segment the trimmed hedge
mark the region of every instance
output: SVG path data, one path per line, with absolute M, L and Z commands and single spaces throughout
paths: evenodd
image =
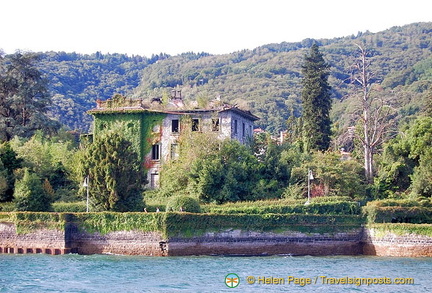
M 350 201 L 328 202 L 312 202 L 308 205 L 305 205 L 303 200 L 301 203 L 287 204 L 282 203 L 262 205 L 253 204 L 247 205 L 218 205 L 220 206 L 213 205 L 203 206 L 202 208 L 203 212 L 218 214 L 292 214 L 307 214 L 330 215 L 360 215 L 361 211 L 360 205 L 356 202 Z
M 372 201 L 362 208 L 363 213 L 367 218 L 368 223 L 406 223 L 419 224 L 432 223 L 432 209 L 429 205 L 429 201 L 400 200 L 382 200 L 378 201 Z
M 52 204 L 52 210 L 53 212 L 64 213 L 85 212 L 86 212 L 86 203 L 84 202 L 56 202 Z M 6 202 L 8 203 L 0 203 L 0 212 L 11 212 L 15 211 L 15 203 L 11 202 Z
M 411 234 L 432 237 L 432 224 L 421 224 L 399 223 L 387 223 L 381 224 L 375 223 L 373 224 L 368 224 L 367 228 L 375 230 L 378 238 L 380 234 L 384 236 L 390 233 L 400 236 L 409 235 Z
M 0 213 L 0 222 L 11 222 L 16 225 L 17 233 L 22 234 L 28 233 L 37 229 L 43 229 L 58 230 L 63 231 L 68 220 L 68 215 L 59 213 L 37 212 L 10 212 L 6 213 Z
M 79 229 L 86 232 L 93 233 L 97 232 L 101 234 L 105 234 L 117 231 L 131 231 L 135 230 L 145 232 L 153 232 L 158 231 L 165 234 L 165 221 L 166 213 L 151 213 L 131 212 L 127 213 L 105 212 L 96 212 L 94 213 L 78 213 L 70 214 L 71 218 L 70 221 L 76 223 Z
M 166 211 L 178 211 L 194 213 L 200 213 L 201 209 L 198 201 L 195 199 L 191 197 L 185 196 L 176 196 L 178 197 L 174 197 L 169 200 L 166 206 Z
M 273 214 L 257 214 L 253 215 L 247 214 L 200 214 L 178 213 L 167 213 L 167 219 L 166 221 L 168 237 L 179 236 L 188 237 L 199 236 L 206 232 L 218 232 L 230 229 L 239 229 L 245 231 L 271 231 L 275 232 L 287 230 L 296 231 L 306 233 L 334 233 L 346 231 L 361 227 L 364 223 L 363 217 L 350 215 L 344 216 L 333 216 L 315 215 L 293 214 L 289 215 Z
M 159 232 L 166 238 L 176 236 L 188 237 L 199 236 L 206 232 L 218 232 L 233 229 L 237 229 L 245 231 L 270 231 L 277 232 L 290 230 L 306 233 L 335 233 L 360 228 L 365 220 L 359 216 L 331 216 L 291 214 L 293 215 L 261 214 L 253 215 L 241 214 L 237 215 L 180 213 L 117 213 L 113 212 L 91 213 L 56 213 L 12 212 L 10 213 L 0 213 L 0 221 L 16 223 L 19 233 L 26 233 L 39 228 L 64 230 L 68 223 L 74 223 L 82 232 L 106 234 L 117 231 L 128 231 Z

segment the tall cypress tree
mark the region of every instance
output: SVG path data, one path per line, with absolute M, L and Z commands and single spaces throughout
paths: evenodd
M 108 130 L 96 137 L 94 142 L 87 148 L 81 162 L 81 169 L 82 177 L 89 176 L 90 203 L 92 207 L 91 211 L 115 211 L 119 212 L 136 211 L 142 211 L 143 207 L 143 199 L 142 195 L 143 187 L 146 182 L 144 171 L 131 142 L 124 137 L 121 132 L 121 125 L 114 125 L 113 129 Z
M 329 115 L 331 108 L 331 88 L 328 82 L 329 70 L 329 66 L 325 61 L 322 54 L 319 50 L 318 46 L 315 42 L 304 58 L 304 62 L 302 69 L 303 78 L 302 83 L 303 87 L 302 91 L 303 119 L 303 133 L 304 147 L 305 151 L 316 150 L 327 150 L 330 144 L 331 126 L 331 121 Z

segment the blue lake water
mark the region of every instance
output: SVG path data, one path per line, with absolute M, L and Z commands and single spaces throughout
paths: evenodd
M 0 292 L 432 292 L 432 258 L 390 258 L 357 256 L 312 257 L 308 256 L 295 257 L 285 256 L 263 257 L 158 257 L 95 255 L 84 256 L 71 254 L 54 256 L 50 255 L 10 255 L 2 254 L 0 258 Z M 405 283 L 415 284 L 394 284 L 394 282 Z

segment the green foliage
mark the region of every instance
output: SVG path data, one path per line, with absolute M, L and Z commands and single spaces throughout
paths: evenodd
M 302 69 L 303 78 L 302 81 L 302 104 L 303 110 L 302 114 L 303 120 L 303 134 L 305 147 L 305 151 L 316 150 L 326 151 L 330 145 L 331 126 L 330 113 L 332 101 L 330 92 L 331 88 L 328 82 L 328 78 L 330 70 L 328 65 L 324 60 L 323 55 L 319 50 L 318 45 L 314 42 L 308 54 L 305 55 L 305 60 Z
M 15 136 L 28 137 L 32 135 L 36 129 L 40 129 L 46 132 L 51 132 L 57 130 L 60 124 L 49 118 L 47 113 L 50 102 L 46 80 L 42 77 L 42 73 L 36 68 L 35 64 L 38 59 L 38 54 L 28 53 L 23 54 L 18 52 L 17 53 L 0 57 L 0 141 L 9 141 Z
M 73 213 L 86 212 L 86 202 L 82 201 L 83 202 L 56 202 L 52 204 L 52 208 L 54 212 L 59 213 Z
M 2 202 L 4 203 L 0 203 L 0 212 L 11 212 L 15 211 L 15 203 L 11 202 Z
M 36 174 L 32 173 L 27 169 L 25 168 L 23 178 L 16 182 L 14 195 L 15 195 L 14 203 L 17 211 L 47 211 L 51 210 L 52 198 L 47 194 L 43 188 L 41 180 Z
M 133 213 L 129 212 L 125 213 L 103 212 L 97 213 L 76 213 L 72 215 L 71 221 L 77 224 L 80 229 L 91 234 L 97 232 L 103 235 L 111 232 L 120 231 L 128 231 L 159 232 L 165 233 L 165 224 L 166 213 Z
M 394 139 L 390 141 L 385 145 L 383 154 L 379 162 L 380 165 L 376 187 L 377 198 L 382 198 L 385 196 L 393 196 L 393 194 L 398 194 L 411 192 L 413 196 L 421 196 L 432 197 L 432 184 L 430 178 L 432 171 L 430 163 L 432 156 L 431 148 L 432 146 L 432 117 L 425 117 L 420 116 L 401 129 L 400 134 Z
M 424 112 L 426 116 L 432 117 L 432 87 L 431 85 L 429 89 L 426 93 L 424 97 L 424 99 L 423 106 L 424 104 L 423 112 Z
M 300 42 L 290 43 L 267 44 L 252 50 L 243 50 L 229 54 L 219 55 L 210 55 L 206 53 L 188 53 L 172 56 L 165 54 L 154 55 L 148 58 L 139 56 L 128 56 L 124 54 L 103 54 L 99 52 L 89 55 L 60 52 L 47 52 L 41 55 L 41 60 L 37 65 L 40 71 L 45 73 L 50 82 L 49 88 L 53 97 L 53 116 L 71 129 L 87 130 L 91 122 L 91 117 L 84 114 L 86 110 L 93 109 L 95 98 L 107 99 L 117 93 L 145 98 L 159 96 L 171 88 L 180 85 L 183 95 L 190 100 L 195 100 L 204 93 L 211 98 L 220 96 L 233 102 L 247 104 L 253 112 L 262 119 L 257 122 L 258 127 L 264 128 L 275 134 L 285 129 L 284 121 L 293 115 L 297 117 L 301 114 L 300 100 L 301 94 L 301 67 L 304 53 L 314 43 L 318 43 L 332 68 L 329 79 L 335 98 L 346 97 L 352 88 L 348 81 L 355 49 L 353 43 L 364 43 L 379 50 L 379 54 L 373 55 L 372 72 L 382 72 L 382 78 L 385 89 L 408 92 L 400 97 L 401 107 L 409 103 L 405 97 L 412 96 L 412 102 L 421 105 L 418 98 L 431 83 L 429 66 L 431 54 L 430 48 L 431 23 L 415 23 L 401 27 L 396 27 L 377 33 L 366 32 L 340 38 L 314 40 L 309 38 Z M 333 121 L 338 121 L 344 126 L 351 118 L 335 113 Z M 349 99 L 344 99 L 342 104 L 346 105 L 350 103 Z
M 167 213 L 166 218 L 166 236 L 171 237 L 179 236 L 186 237 L 202 236 L 204 232 L 222 232 L 227 230 L 238 229 L 243 231 L 270 232 L 291 231 L 296 231 L 306 233 L 336 233 L 349 231 L 360 228 L 364 220 L 358 216 L 331 216 L 315 215 L 293 214 L 288 215 L 274 214 L 257 214 L 253 215 L 249 214 L 201 214 L 179 213 Z
M 415 224 L 428 223 L 432 223 L 432 208 L 430 200 L 421 202 L 413 200 L 394 200 L 390 199 L 388 200 L 374 201 L 368 202 L 366 206 L 363 209 L 363 214 L 367 217 L 368 223 L 411 223 Z
M 37 228 L 51 229 L 63 231 L 68 223 L 74 223 L 82 232 L 106 234 L 118 231 L 160 232 L 164 238 L 180 236 L 185 237 L 201 236 L 204 232 L 222 232 L 227 230 L 238 229 L 244 231 L 269 232 L 295 231 L 306 233 L 333 233 L 348 232 L 360 228 L 364 221 L 360 216 L 347 216 L 300 215 L 296 214 L 288 215 L 267 214 L 255 215 L 232 215 L 185 213 L 118 213 L 112 212 L 90 213 L 39 213 L 29 212 L 23 213 L 14 212 L 10 213 L 0 213 L 0 221 L 16 223 L 17 232 L 21 234 L 30 232 Z
M 76 197 L 77 190 L 75 189 L 82 179 L 77 176 L 78 155 L 77 151 L 71 139 L 60 139 L 56 137 L 45 137 L 39 130 L 34 136 L 29 139 L 24 139 L 14 138 L 10 143 L 13 149 L 16 153 L 22 165 L 38 175 L 42 179 L 47 181 L 47 185 L 51 186 L 54 193 L 52 198 L 57 199 L 68 197 L 72 198 Z
M 125 139 L 121 133 L 121 126 L 115 128 L 100 134 L 96 140 L 88 147 L 83 157 L 81 164 L 81 170 L 82 178 L 89 176 L 89 182 L 90 200 L 93 211 L 118 211 L 122 212 L 131 211 L 142 211 L 143 207 L 143 202 L 142 193 L 145 182 L 144 171 L 138 159 L 138 155 L 135 151 L 134 147 L 131 142 Z
M 204 212 L 219 214 L 304 214 L 327 215 L 359 215 L 361 210 L 359 205 L 357 202 L 349 201 L 332 201 L 326 202 L 312 201 L 312 203 L 308 205 L 304 205 L 304 199 L 301 202 L 291 203 L 278 202 L 274 203 L 270 202 L 263 202 L 259 201 L 247 204 L 248 205 L 238 205 L 234 204 L 228 205 L 207 205 L 203 207 Z
M 258 161 L 252 153 L 250 148 L 241 144 L 235 140 L 223 141 L 218 152 L 201 158 L 192 163 L 192 168 L 190 176 L 193 181 L 192 185 L 201 200 L 205 202 L 214 202 L 221 203 L 229 201 L 236 201 L 258 199 L 259 194 L 255 194 L 255 188 L 258 177 Z
M 300 167 L 292 168 L 291 173 L 290 183 L 303 185 L 303 193 L 305 191 L 308 168 L 312 170 L 314 179 L 311 182 L 311 196 L 314 197 L 343 195 L 353 198 L 365 196 L 365 188 L 366 188 L 362 166 L 356 161 L 352 159 L 344 160 L 341 154 L 334 152 L 316 152 L 312 153 L 309 159 L 302 162 Z M 289 190 L 293 187 L 288 187 L 287 195 L 293 193 Z
M 167 116 L 165 114 L 148 112 L 137 112 L 132 110 L 121 115 L 111 115 L 116 112 L 108 110 L 101 112 L 97 112 L 91 113 L 95 116 L 94 127 L 94 136 L 96 139 L 106 130 L 115 128 L 122 133 L 125 138 L 132 143 L 135 152 L 139 155 L 139 159 L 143 160 L 145 155 L 149 153 L 153 144 L 159 137 L 159 131 L 153 131 L 155 126 L 160 125 L 162 120 Z M 112 101 L 116 102 L 116 97 L 114 97 Z
M 15 182 L 15 176 L 14 171 L 22 167 L 22 159 L 18 157 L 17 153 L 12 149 L 9 142 L 6 142 L 0 145 L 0 202 L 7 201 L 11 201 L 13 198 L 13 194 Z
M 190 197 L 184 196 L 178 196 L 176 197 L 172 197 L 168 202 L 166 206 L 166 211 L 179 211 L 193 213 L 200 213 L 201 209 L 199 203 L 196 199 Z
M 390 233 L 400 236 L 421 235 L 421 236 L 432 237 L 432 225 L 428 224 L 420 224 L 398 223 L 382 223 L 378 224 L 377 222 L 373 224 L 368 224 L 367 227 L 374 230 L 376 236 L 379 237 L 379 235 L 386 235 Z
M 180 123 L 184 127 L 181 127 L 181 134 L 179 137 L 179 147 L 180 151 L 178 159 L 170 160 L 163 165 L 160 180 L 160 187 L 157 193 L 160 197 L 164 198 L 179 195 L 184 195 L 199 198 L 192 186 L 192 179 L 190 175 L 192 171 L 192 166 L 194 162 L 200 158 L 210 155 L 214 155 L 217 151 L 221 142 L 214 133 L 203 133 L 190 131 L 191 127 L 189 127 L 190 120 L 187 116 L 182 119 Z
M 2 162 L 0 159 L 0 198 L 2 201 L 6 198 L 6 192 L 8 188 L 8 179 L 7 172 L 4 167 Z
M 288 154 L 291 149 L 290 145 L 279 145 L 270 140 L 263 142 L 259 142 L 259 137 L 254 143 L 253 150 L 259 160 L 258 173 L 259 178 L 257 181 L 254 192 L 256 198 L 280 198 L 284 188 L 288 185 L 290 177 L 291 170 L 293 163 L 293 158 L 290 158 Z
M 125 54 L 103 54 L 99 52 L 90 55 L 86 55 L 74 53 L 56 52 L 47 52 L 41 54 L 40 62 L 37 64 L 39 69 L 46 74 L 47 78 L 50 82 L 49 89 L 52 94 L 52 112 L 53 116 L 70 129 L 78 129 L 83 131 L 87 131 L 91 123 L 91 116 L 85 114 L 86 111 L 94 107 L 95 98 L 107 99 L 118 93 L 125 95 L 131 93 L 138 84 L 141 76 L 141 72 L 145 67 L 163 57 L 161 56 L 154 56 L 150 58 L 138 56 L 128 56 Z
M 7 213 L 0 213 L 0 221 L 5 222 L 10 222 L 15 224 L 17 233 L 20 234 L 26 234 L 32 232 L 37 229 L 44 229 L 64 231 L 65 225 L 68 219 L 68 215 L 66 214 L 53 213 L 41 212 L 9 212 Z
M 431 180 L 432 176 L 432 148 L 427 148 L 419 159 L 419 165 L 413 169 L 413 173 L 411 178 L 412 180 L 412 193 L 417 196 L 423 196 L 432 197 L 432 184 Z

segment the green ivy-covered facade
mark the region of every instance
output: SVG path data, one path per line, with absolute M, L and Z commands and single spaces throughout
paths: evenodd
M 249 112 L 224 104 L 205 109 L 186 109 L 180 99 L 163 106 L 159 104 L 155 106 L 140 99 L 129 99 L 118 95 L 106 101 L 97 100 L 97 107 L 88 112 L 94 117 L 93 134 L 93 139 L 97 140 L 101 133 L 105 130 L 120 126 L 121 130 L 127 139 L 131 141 L 147 173 L 147 178 L 149 182 L 149 187 L 154 188 L 158 187 L 159 175 L 162 164 L 168 160 L 176 158 L 179 154 L 180 136 L 187 131 L 207 133 L 213 133 L 218 139 L 236 139 L 243 143 L 249 142 L 253 135 L 254 122 L 259 118 Z

